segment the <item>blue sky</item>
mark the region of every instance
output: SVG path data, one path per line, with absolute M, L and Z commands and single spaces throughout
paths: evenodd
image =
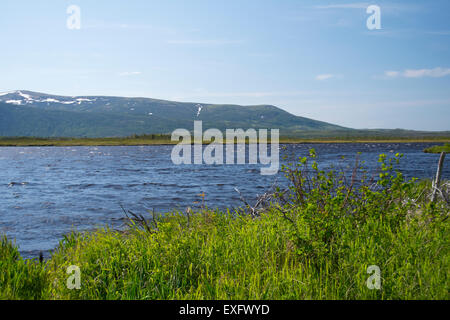
M 355 128 L 402 128 L 424 130 L 450 130 L 450 0 L 384 1 L 254 0 L 165 1 L 131 0 L 126 1 L 84 0 L 8 1 L 0 2 L 0 92 L 19 89 L 66 95 L 100 95 L 137 96 L 204 103 L 273 104 L 295 114 Z M 381 9 L 381 30 L 369 30 L 366 26 L 368 5 L 378 5 Z M 66 27 L 69 5 L 77 5 L 81 10 L 81 30 L 71 30 Z

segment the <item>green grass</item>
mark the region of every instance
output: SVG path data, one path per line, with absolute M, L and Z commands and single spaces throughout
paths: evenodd
M 450 153 L 450 143 L 446 143 L 445 145 L 441 146 L 435 146 L 425 149 L 425 152 L 428 153 L 441 153 L 443 152 Z
M 62 146 L 128 146 L 155 145 L 171 145 L 178 144 L 178 141 L 171 141 L 171 136 L 162 134 L 150 134 L 148 135 L 135 135 L 128 137 L 83 138 L 51 138 L 29 137 L 0 137 L 0 146 Z M 428 137 L 409 138 L 382 136 L 350 137 L 340 137 L 304 138 L 289 137 L 280 137 L 279 142 L 284 144 L 307 143 L 401 143 L 424 142 L 443 142 L 450 141 L 448 137 Z M 204 141 L 205 145 L 211 141 Z
M 169 135 L 157 134 L 153 134 L 149 135 L 135 135 L 128 137 L 119 138 L 115 137 L 95 138 L 50 138 L 28 137 L 0 137 L 0 146 L 103 146 L 148 145 L 153 145 L 174 144 L 177 142 L 172 142 Z
M 236 211 L 219 212 L 203 208 L 194 213 L 186 214 L 175 212 L 146 221 L 132 222 L 126 231 L 105 229 L 84 233 L 73 232 L 65 237 L 50 259 L 42 263 L 22 260 L 13 245 L 4 239 L 0 251 L 0 298 L 5 299 L 449 299 L 449 242 L 448 205 L 442 199 L 431 204 L 426 196 L 431 187 L 429 182 L 408 181 L 395 169 L 400 155 L 392 159 L 380 156 L 379 181 L 374 183 L 359 165 L 351 182 L 338 171 L 323 172 L 318 169 L 313 151 L 310 159 L 304 158 L 282 169 L 291 183 L 289 190 L 277 190 L 274 196 L 276 200 L 252 215 L 246 207 Z M 81 290 L 70 290 L 65 286 L 69 275 L 65 272 L 70 265 L 77 265 L 81 271 Z M 381 267 L 381 290 L 369 290 L 366 284 L 368 278 L 367 269 L 371 264 Z

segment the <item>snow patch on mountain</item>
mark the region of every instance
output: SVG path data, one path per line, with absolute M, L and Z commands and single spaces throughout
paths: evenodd
M 83 102 L 84 101 L 90 102 L 95 101 L 97 100 L 95 99 L 82 98 L 78 98 L 75 100 Z
M 22 100 L 7 100 L 6 103 L 11 104 L 20 105 L 22 104 Z
M 8 92 L 4 92 L 0 93 L 0 100 L 6 103 L 10 104 L 21 105 L 37 103 L 58 103 L 67 105 L 76 104 L 80 105 L 85 102 L 90 103 L 95 102 L 97 99 L 82 98 L 72 97 L 73 100 L 65 100 L 68 98 L 64 98 L 60 100 L 55 98 L 49 97 L 44 97 L 36 95 L 32 93 L 31 94 L 25 93 L 21 91 L 10 91 Z M 1 97 L 5 96 L 5 98 L 1 98 Z
M 24 98 L 28 101 L 28 100 L 32 100 L 31 101 L 35 99 L 32 99 L 30 95 L 22 93 L 21 91 L 16 92 L 18 93 L 18 95 Z
M 41 102 L 51 102 L 60 103 L 60 101 L 52 98 L 48 98 L 40 101 Z
M 203 106 L 201 105 L 197 105 L 198 107 L 197 116 L 198 118 L 203 108 Z

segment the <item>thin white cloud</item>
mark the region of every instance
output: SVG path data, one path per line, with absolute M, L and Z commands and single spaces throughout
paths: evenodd
M 339 75 L 331 74 L 320 74 L 315 77 L 316 80 L 321 81 L 327 80 L 329 79 L 341 77 Z
M 446 68 L 438 67 L 437 68 L 431 69 L 408 69 L 401 72 L 399 71 L 385 71 L 385 76 L 389 78 L 403 77 L 404 78 L 421 78 L 428 77 L 437 78 L 444 77 L 450 75 L 450 68 Z
M 130 76 L 139 75 L 143 73 L 138 71 L 134 71 L 132 72 L 123 72 L 119 73 L 119 76 Z
M 111 30 L 109 29 L 118 30 L 122 30 L 143 31 L 150 31 L 167 34 L 177 34 L 177 30 L 173 28 L 146 24 L 137 24 L 119 23 L 104 21 L 95 21 L 84 24 L 83 27 L 85 29 L 98 29 Z
M 181 45 L 224 45 L 237 44 L 241 44 L 245 41 L 239 40 L 232 40 L 220 39 L 200 40 L 193 40 L 189 39 L 185 40 L 178 40 L 174 39 L 176 40 L 168 40 L 167 42 L 168 44 Z
M 388 77 L 396 77 L 400 75 L 400 72 L 396 71 L 385 71 L 385 75 Z

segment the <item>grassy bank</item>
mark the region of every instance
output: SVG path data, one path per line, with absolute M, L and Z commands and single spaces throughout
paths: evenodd
M 151 134 L 153 135 L 136 135 L 128 137 L 84 138 L 50 138 L 28 137 L 0 137 L 0 147 L 3 146 L 131 146 L 154 145 L 173 145 L 178 143 L 178 141 L 171 141 L 171 135 Z M 400 143 L 427 142 L 437 143 L 450 141 L 450 137 L 420 138 L 380 137 L 341 137 L 319 138 L 310 138 L 280 137 L 280 143 L 286 144 L 305 143 Z M 205 144 L 211 141 L 204 141 Z
M 405 181 L 401 173 L 396 170 L 400 155 L 388 160 L 384 154 L 380 156 L 380 167 L 375 181 L 357 161 L 351 177 L 338 170 L 327 172 L 318 169 L 313 150 L 310 156 L 282 169 L 291 187 L 266 194 L 256 206 L 248 205 L 238 211 L 217 212 L 203 207 L 196 212 L 174 213 L 145 220 L 142 216 L 131 216 L 130 226 L 125 232 L 107 229 L 86 233 L 73 233 L 66 236 L 48 261 L 22 261 L 16 248 L 6 239 L 2 240 L 0 251 L 0 298 L 7 299 L 449 299 L 449 241 L 448 204 L 443 198 L 434 204 L 429 201 L 430 186 L 428 182 Z M 67 288 L 67 267 L 77 265 L 82 273 L 80 290 Z M 379 266 L 381 273 L 381 288 L 372 290 L 367 287 L 368 269 L 372 265 Z M 443 191 L 448 193 L 448 185 L 443 187 Z
M 450 153 L 450 143 L 446 143 L 445 145 L 441 146 L 435 146 L 425 149 L 425 152 L 428 153 L 441 153 L 443 152 Z
M 120 138 L 121 137 L 101 138 L 50 138 L 28 137 L 0 137 L 0 146 L 116 146 L 139 145 L 157 145 L 176 144 L 176 142 L 172 142 L 169 135 L 162 135 L 156 134 L 154 135 L 146 135 L 138 136 L 138 135 Z

